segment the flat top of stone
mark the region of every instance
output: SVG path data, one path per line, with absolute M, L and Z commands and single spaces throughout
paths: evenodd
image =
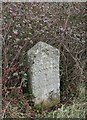
M 39 42 L 35 45 L 28 51 L 28 55 L 35 54 L 37 54 L 42 51 L 43 53 L 45 49 L 47 51 L 50 52 L 57 52 L 59 55 L 59 50 L 56 48 L 44 42 L 41 41 Z

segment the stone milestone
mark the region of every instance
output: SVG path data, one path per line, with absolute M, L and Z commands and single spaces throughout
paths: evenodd
M 52 46 L 47 44 L 47 43 L 42 42 L 38 42 L 36 45 L 31 48 L 28 52 L 28 61 L 29 71 L 28 71 L 30 79 L 29 77 L 29 88 L 31 88 L 32 93 L 34 97 L 34 99 L 33 99 L 36 105 L 37 104 L 38 104 L 42 102 L 45 103 L 50 103 L 54 100 L 60 100 L 60 86 L 59 69 L 59 60 L 60 56 L 59 51 L 57 48 L 53 47 Z

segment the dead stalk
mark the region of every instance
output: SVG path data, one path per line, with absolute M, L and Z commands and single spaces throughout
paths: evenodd
M 5 115 L 6 111 L 8 107 L 11 102 L 11 99 L 6 106 L 3 112 L 1 120 L 2 119 L 3 119 Z

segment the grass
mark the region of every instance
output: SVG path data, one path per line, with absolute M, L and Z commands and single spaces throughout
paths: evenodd
M 54 111 L 49 113 L 45 113 L 42 115 L 38 117 L 47 118 L 85 118 L 85 103 L 74 103 L 73 105 L 69 106 L 62 105 L 62 107 L 57 110 Z
M 52 99 L 48 101 L 50 102 L 45 101 L 47 102 L 42 102 L 39 104 L 35 105 L 35 110 L 37 113 L 41 113 L 46 110 L 50 108 L 58 103 L 59 103 L 60 100 L 56 98 L 50 98 Z
M 86 108 L 87 103 L 86 102 L 85 89 L 85 85 L 79 85 L 78 90 L 79 90 L 79 94 L 78 98 L 73 100 L 73 104 L 71 105 L 66 106 L 68 105 L 62 105 L 62 107 L 57 109 L 58 110 L 53 111 L 48 113 L 44 112 L 43 115 L 40 115 L 40 114 L 36 117 L 47 118 L 85 118 L 86 111 L 85 107 Z
M 46 112 L 46 109 L 45 111 L 42 107 L 41 109 L 42 105 L 38 107 L 36 107 L 38 108 L 33 110 L 37 112 L 35 114 L 36 118 L 85 118 L 85 113 L 87 112 L 85 108 L 86 108 L 87 104 L 86 100 L 87 96 L 85 96 L 85 85 L 81 85 L 83 84 L 79 85 L 78 89 L 79 91 L 79 95 L 77 99 L 76 97 L 73 101 L 73 104 L 72 105 L 68 104 L 69 105 L 65 104 L 62 104 L 61 108 L 57 108 L 57 109 L 53 111 L 52 109 L 51 112 Z M 6 112 L 5 118 L 10 118 L 8 117 L 13 118 L 26 118 L 28 117 L 29 119 L 30 115 L 29 111 L 30 113 L 29 109 L 27 114 L 26 109 L 21 101 L 19 101 L 19 103 L 21 102 L 21 104 L 17 104 L 19 105 L 17 106 L 10 104 L 9 107 L 10 114 L 7 114 Z

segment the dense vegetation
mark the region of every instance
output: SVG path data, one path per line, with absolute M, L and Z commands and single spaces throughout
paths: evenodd
M 26 3 L 21 3 L 23 2 L 15 3 L 4 3 L 3 1 L 2 8 L 2 15 L 3 21 L 2 26 L 3 44 L 2 49 L 3 53 L 2 58 L 3 58 L 2 63 L 2 80 L 3 86 L 2 84 L 3 106 L 3 117 L 9 117 L 13 118 L 18 117 L 33 117 L 37 116 L 39 117 L 43 116 L 48 117 L 47 111 L 51 111 L 51 112 L 50 115 L 51 117 L 55 116 L 59 117 L 83 117 L 85 114 L 85 110 L 83 104 L 86 103 L 84 96 L 85 92 L 84 83 L 85 85 L 86 79 L 85 77 L 87 68 L 86 61 L 87 54 L 86 51 L 86 43 L 85 39 L 86 35 L 85 31 L 86 11 L 86 7 L 85 3 Z M 54 106 L 48 110 L 44 111 L 41 109 L 35 109 L 34 107 L 34 103 L 32 103 L 32 95 L 29 94 L 28 88 L 28 84 L 29 78 L 27 72 L 29 68 L 27 67 L 26 63 L 26 55 L 27 51 L 35 45 L 38 41 L 43 41 L 59 49 L 61 54 L 60 59 L 60 64 L 61 94 L 61 99 L 60 103 L 55 106 Z M 74 115 L 73 109 L 77 109 L 81 110 L 81 115 L 79 111 L 77 116 Z M 77 102 L 73 104 L 73 103 L 76 99 L 82 103 Z M 70 103 L 72 106 L 76 105 L 76 107 L 69 107 Z M 58 116 L 61 112 L 62 109 L 62 116 Z M 52 111 L 56 110 L 57 115 Z M 71 115 L 69 116 L 69 111 L 71 111 Z M 81 107 L 77 108 L 80 103 Z M 45 112 L 46 115 L 43 115 L 44 113 Z M 63 112 L 64 108 L 65 112 Z M 58 109 L 60 109 L 60 112 L 59 111 Z M 82 93 L 80 92 L 83 91 Z

